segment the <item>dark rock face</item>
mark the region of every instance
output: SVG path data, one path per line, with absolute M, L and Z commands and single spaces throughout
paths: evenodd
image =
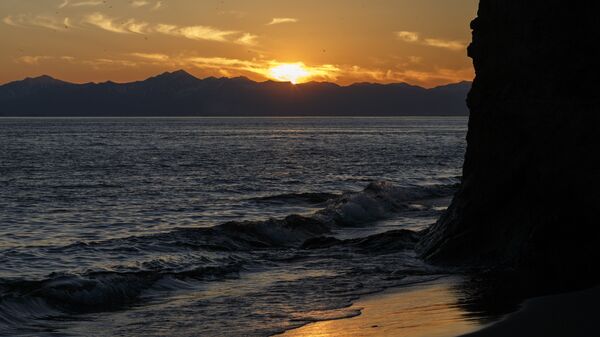
M 468 54 L 473 58 L 477 76 L 467 100 L 471 113 L 462 187 L 447 212 L 428 232 L 420 243 L 421 252 L 432 261 L 454 264 L 463 263 L 505 264 L 512 267 L 547 272 L 577 271 L 577 277 L 588 275 L 600 256 L 600 84 L 600 52 L 596 41 L 600 41 L 600 4 L 592 1 L 527 0 L 481 0 L 478 16 L 472 23 L 473 41 Z

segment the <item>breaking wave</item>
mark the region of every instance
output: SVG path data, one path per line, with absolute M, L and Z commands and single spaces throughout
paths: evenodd
M 340 229 L 367 225 L 375 221 L 389 218 L 400 212 L 410 212 L 415 210 L 414 204 L 420 200 L 449 196 L 456 190 L 453 185 L 401 188 L 386 182 L 376 182 L 368 185 L 363 191 L 336 195 L 324 193 L 291 194 L 262 198 L 261 201 L 305 201 L 323 204 L 323 208 L 309 216 L 291 215 L 284 218 L 261 221 L 229 222 L 209 228 L 181 228 L 166 233 L 100 241 L 80 242 L 52 249 L 63 254 L 85 251 L 116 251 L 126 254 L 132 252 L 157 253 L 179 251 L 207 252 L 202 257 L 178 262 L 155 260 L 134 268 L 130 266 L 115 266 L 102 270 L 93 270 L 75 274 L 52 274 L 40 280 L 0 279 L 0 329 L 19 326 L 31 320 L 85 313 L 111 311 L 132 305 L 144 300 L 146 294 L 181 289 L 196 283 L 238 278 L 241 272 L 253 267 L 281 261 L 280 249 L 291 249 L 303 251 L 330 250 L 342 247 L 353 250 L 358 253 L 376 254 L 413 248 L 419 237 L 419 233 L 406 230 L 395 230 L 362 238 L 342 240 L 334 237 L 333 232 Z

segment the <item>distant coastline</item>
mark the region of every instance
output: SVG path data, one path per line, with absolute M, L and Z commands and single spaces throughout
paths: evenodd
M 462 82 L 428 89 L 403 83 L 386 84 L 362 83 L 345 86 L 324 82 L 310 82 L 296 85 L 286 82 L 256 82 L 244 77 L 199 79 L 182 70 L 165 73 L 142 81 L 123 83 L 112 82 L 75 84 L 44 76 L 12 82 L 0 86 L 0 117 L 261 117 L 278 116 L 285 117 L 312 116 L 343 117 L 366 116 L 372 117 L 401 116 L 468 116 L 468 111 L 465 101 L 472 82 Z

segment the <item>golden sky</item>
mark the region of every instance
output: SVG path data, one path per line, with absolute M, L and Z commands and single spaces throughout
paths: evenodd
M 146 0 L 0 0 L 0 83 L 43 74 L 78 83 L 112 80 L 118 82 L 138 80 L 166 71 L 184 69 L 200 78 L 211 76 L 225 77 L 246 76 L 255 80 L 330 81 L 345 85 L 356 82 L 406 82 L 426 87 L 472 79 L 473 71 L 465 50 L 470 38 L 469 22 L 476 14 L 477 0 Z

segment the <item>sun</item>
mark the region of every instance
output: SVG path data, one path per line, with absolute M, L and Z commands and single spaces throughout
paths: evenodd
M 291 82 L 292 84 L 296 84 L 303 80 L 305 80 L 311 76 L 311 72 L 305 67 L 303 63 L 295 63 L 291 64 L 281 64 L 273 67 L 269 69 L 268 76 L 278 81 L 287 82 Z

